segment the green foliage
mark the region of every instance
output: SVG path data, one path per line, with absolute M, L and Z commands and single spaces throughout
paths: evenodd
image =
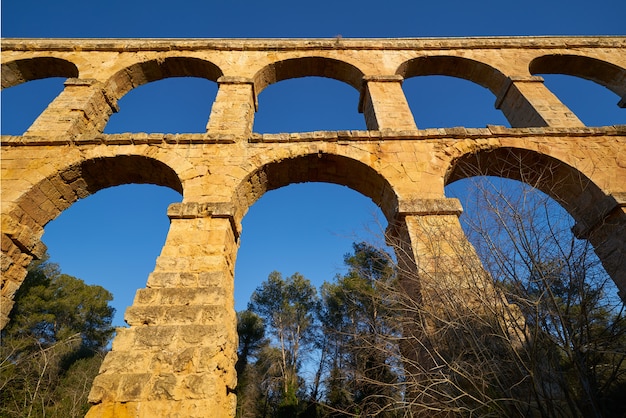
M 239 337 L 238 360 L 236 367 L 237 373 L 242 373 L 249 361 L 249 357 L 256 355 L 260 349 L 268 343 L 265 337 L 265 326 L 261 317 L 249 310 L 237 312 L 237 330 Z
M 66 340 L 76 334 L 80 334 L 83 349 L 96 350 L 106 345 L 113 333 L 111 325 L 114 309 L 107 304 L 113 299 L 111 293 L 99 286 L 87 286 L 82 280 L 58 272 L 58 266 L 45 262 L 34 262 L 24 282 L 16 294 L 14 307 L 10 315 L 11 320 L 4 333 L 9 336 L 32 338 L 45 346 Z
M 239 337 L 238 359 L 236 365 L 236 370 L 238 375 L 237 398 L 237 407 L 236 416 L 239 418 L 256 417 L 262 408 L 262 393 L 261 386 L 257 383 L 261 380 L 260 373 L 260 364 L 250 364 L 250 359 L 258 359 L 261 355 L 262 351 L 267 347 L 269 342 L 265 337 L 265 325 L 263 320 L 256 314 L 248 310 L 237 312 L 237 329 Z
M 490 276 L 472 266 L 440 266 L 439 274 L 462 274 L 467 287 L 451 293 L 447 287 L 429 287 L 428 304 L 423 304 L 418 295 L 408 293 L 399 281 L 425 279 L 419 276 L 397 278 L 396 265 L 388 254 L 364 243 L 353 244 L 354 252 L 344 257 L 348 272 L 321 286 L 319 302 L 314 288 L 298 273 L 285 279 L 275 271 L 253 294 L 248 311 L 238 313 L 240 340 L 238 417 L 308 417 L 499 416 L 559 417 L 580 416 L 608 417 L 624 415 L 623 393 L 626 389 L 626 322 L 623 303 L 615 297 L 608 277 L 591 253 L 589 243 L 564 238 L 548 227 L 548 236 L 525 240 L 526 253 L 500 254 L 491 266 L 492 281 L 485 285 Z M 301 350 L 317 350 L 319 361 L 315 378 L 301 376 Z M 497 250 L 511 250 L 502 244 Z M 312 357 L 306 365 L 311 371 Z
M 390 256 L 378 249 L 366 243 L 354 243 L 354 254 L 348 254 L 343 258 L 348 270 L 346 275 L 337 277 L 335 283 L 324 283 L 321 290 L 322 302 L 321 320 L 326 341 L 325 348 L 329 353 L 329 373 L 326 379 L 327 397 L 328 407 L 347 413 L 384 416 L 394 416 L 383 410 L 398 397 L 399 391 L 394 387 L 399 378 L 397 374 L 397 353 L 391 340 L 399 332 L 394 323 L 393 298 L 387 290 L 395 279 L 395 269 Z
M 88 391 L 102 361 L 104 350 L 114 331 L 111 325 L 114 309 L 107 304 L 112 300 L 112 295 L 102 287 L 86 285 L 82 280 L 60 273 L 58 266 L 47 262 L 47 257 L 42 261 L 32 262 L 27 277 L 15 296 L 15 304 L 10 314 L 10 322 L 2 332 L 0 376 L 0 416 L 7 417 L 37 416 L 70 417 L 84 416 L 88 407 L 87 398 Z
M 240 377 L 238 389 L 238 416 L 243 417 L 269 416 L 278 417 L 292 417 L 299 416 L 305 408 L 304 399 L 304 381 L 299 375 L 304 351 L 312 348 L 316 337 L 316 315 L 319 303 L 316 289 L 307 279 L 297 273 L 284 279 L 279 272 L 272 272 L 267 279 L 252 295 L 248 310 L 238 313 L 239 348 L 237 368 Z M 251 357 L 257 360 L 252 364 L 248 363 Z
M 307 339 L 310 335 L 315 316 L 315 311 L 318 302 L 316 289 L 309 281 L 297 272 L 283 280 L 281 273 L 275 271 L 270 274 L 268 278 L 252 295 L 249 310 L 257 313 L 266 320 L 270 328 L 278 334 L 286 333 L 295 338 L 292 342 L 297 344 L 297 338 Z

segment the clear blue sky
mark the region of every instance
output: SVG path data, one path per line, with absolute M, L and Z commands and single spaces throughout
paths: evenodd
M 187 1 L 90 1 L 78 3 L 66 1 L 2 0 L 2 37 L 135 37 L 216 38 L 367 37 L 424 37 L 535 35 L 626 35 L 626 2 L 622 0 L 591 2 L 587 0 L 527 2 L 444 0 L 430 2 L 410 1 Z M 250 294 L 274 269 L 288 275 L 298 271 L 319 285 L 341 271 L 343 254 L 351 250 L 351 242 L 363 238 L 372 239 L 367 229 L 380 233 L 381 214 L 369 199 L 344 187 L 318 184 L 292 185 L 266 194 L 253 206 L 246 217 L 236 272 L 236 309 L 244 309 Z M 144 286 L 167 235 L 168 220 L 164 213 L 169 203 L 182 199 L 177 193 L 167 189 L 143 185 L 107 189 L 78 202 L 47 226 L 44 238 L 52 260 L 59 263 L 64 272 L 106 287 L 115 294 L 116 324 L 121 325 L 123 310 L 131 303 L 136 289 Z M 270 86 L 259 96 L 260 106 L 253 129 L 257 132 L 279 132 L 365 128 L 363 118 L 357 111 L 358 92 L 334 80 L 312 78 L 286 81 Z M 113 116 L 105 132 L 202 132 L 217 88 L 211 81 L 190 79 L 157 81 L 133 90 L 120 101 L 121 112 Z M 442 77 L 422 77 L 405 81 L 405 91 L 419 127 L 508 125 L 501 113 L 493 108 L 494 98 L 485 89 L 461 80 Z M 616 107 L 619 97 L 592 83 L 567 77 L 548 76 L 545 83 L 589 125 L 626 124 L 626 111 Z M 62 80 L 51 79 L 29 83 L 2 91 L 2 134 L 20 134 L 62 87 Z M 462 186 L 450 186 L 447 193 L 463 196 Z

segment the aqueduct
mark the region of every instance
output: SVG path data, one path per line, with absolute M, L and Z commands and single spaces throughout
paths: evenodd
M 2 136 L 2 327 L 6 324 L 16 290 L 25 277 L 27 264 L 46 250 L 40 241 L 45 225 L 78 200 L 109 186 L 131 183 L 153 183 L 181 191 L 184 200 L 169 207 L 170 230 L 154 270 L 124 316 L 130 327 L 120 329 L 93 385 L 89 417 L 234 416 L 236 378 L 234 370 L 237 341 L 233 295 L 234 267 L 243 217 L 250 206 L 267 191 L 296 182 L 319 181 L 345 185 L 373 199 L 390 222 L 403 225 L 411 251 L 422 260 L 429 257 L 428 248 L 418 242 L 425 224 L 432 223 L 451 231 L 459 231 L 460 202 L 445 196 L 444 185 L 475 174 L 499 175 L 529 182 L 537 172 L 551 173 L 534 183 L 561 203 L 576 221 L 575 234 L 590 240 L 607 271 L 617 284 L 622 300 L 626 300 L 626 126 L 587 127 L 546 87 L 538 74 L 561 73 L 589 79 L 613 91 L 621 107 L 626 107 L 626 37 L 511 38 L 349 40 L 345 39 L 253 40 L 216 40 L 6 39 L 2 41 L 2 88 L 45 77 L 66 77 L 65 87 L 22 136 Z M 320 75 L 342 81 L 360 91 L 359 109 L 364 114 L 367 130 L 273 134 L 257 134 L 252 131 L 258 95 L 266 86 L 288 78 Z M 149 133 L 103 134 L 103 130 L 120 97 L 139 85 L 167 77 L 201 77 L 218 83 L 219 88 L 204 134 L 167 134 Z M 512 127 L 417 129 L 401 86 L 405 78 L 435 74 L 464 78 L 487 88 Z

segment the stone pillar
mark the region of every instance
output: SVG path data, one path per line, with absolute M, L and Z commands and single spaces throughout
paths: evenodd
M 572 111 L 562 103 L 550 90 L 545 87 L 543 78 L 538 76 L 511 76 L 501 90 L 496 99 L 495 107 L 503 112 L 512 127 L 541 127 L 545 126 L 558 127 L 580 127 L 585 126 Z
M 130 328 L 120 328 L 93 384 L 89 398 L 93 405 L 86 417 L 214 417 L 219 418 L 234 417 L 236 404 L 234 392 L 236 384 L 235 371 L 237 340 L 233 285 L 235 259 L 238 245 L 239 228 L 232 216 L 233 210 L 227 203 L 207 204 L 186 202 L 171 205 L 168 211 L 171 223 L 166 243 L 145 288 L 138 290 L 132 306 L 126 311 L 125 318 Z
M 224 136 L 234 140 L 247 140 L 251 134 L 254 117 L 254 113 L 257 109 L 257 102 L 253 80 L 241 77 L 232 77 L 222 76 L 217 81 L 219 86 L 217 94 L 206 129 L 208 135 Z
M 463 232 L 458 218 L 462 210 L 460 202 L 456 199 L 416 199 L 409 202 L 401 202 L 395 223 L 390 228 L 390 243 L 395 247 L 399 265 L 399 299 L 402 312 L 400 317 L 403 336 L 399 344 L 406 373 L 407 394 L 412 405 L 413 416 L 434 416 L 449 417 L 449 412 L 437 412 L 437 408 L 449 402 L 453 404 L 454 389 L 452 381 L 447 381 L 443 376 L 454 375 L 454 360 L 473 349 L 467 345 L 469 332 L 502 343 L 502 333 L 508 325 L 513 324 L 508 330 L 512 347 L 517 345 L 523 320 L 516 327 L 512 320 L 520 318 L 496 290 L 475 251 Z M 494 316 L 494 312 L 506 312 L 506 316 Z M 510 310 L 500 311 L 504 306 Z
M 102 83 L 92 79 L 86 79 L 68 78 L 65 83 L 65 88 L 36 120 L 26 132 L 24 136 L 40 136 L 49 139 L 65 139 L 72 137 L 97 134 L 102 132 L 111 114 L 119 110 L 115 101 L 111 100 L 104 91 Z
M 402 88 L 403 77 L 399 75 L 394 75 L 386 76 L 383 75 L 379 76 L 363 76 L 363 86 L 359 103 L 359 112 L 364 113 L 366 124 L 368 130 L 383 130 L 387 129 L 400 130 L 416 130 L 417 128 L 412 114 Z

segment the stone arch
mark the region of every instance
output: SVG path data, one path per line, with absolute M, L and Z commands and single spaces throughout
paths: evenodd
M 545 193 L 565 207 L 572 216 L 578 211 L 583 212 L 589 209 L 580 207 L 580 201 L 596 200 L 606 195 L 590 179 L 573 167 L 551 156 L 527 149 L 506 147 L 492 149 L 475 152 L 458 157 L 452 164 L 445 176 L 445 185 L 449 184 L 457 180 L 477 176 L 492 176 L 518 180 L 538 189 Z
M 360 91 L 363 76 L 363 72 L 355 66 L 344 61 L 334 59 L 325 57 L 312 57 L 291 58 L 271 63 L 266 66 L 257 72 L 253 78 L 255 91 L 257 95 L 269 85 L 287 79 L 311 76 L 316 76 L 330 78 L 347 83 Z
M 3 255 L 2 311 L 0 317 L 0 328 L 5 325 L 11 308 L 13 296 L 26 276 L 26 267 L 33 258 L 39 258 L 45 251 L 45 247 L 40 240 L 45 225 L 78 200 L 105 188 L 131 183 L 160 185 L 172 188 L 182 194 L 183 188 L 181 180 L 173 168 L 158 160 L 139 155 L 120 155 L 120 156 L 86 159 L 78 163 L 70 165 L 41 180 L 22 195 L 7 213 L 3 213 L 2 249 Z
M 111 157 L 89 158 L 63 168 L 38 182 L 15 201 L 13 208 L 8 215 L 26 227 L 39 234 L 38 239 L 42 232 L 45 225 L 78 200 L 106 188 L 126 184 L 153 184 L 168 187 L 182 194 L 183 190 L 182 181 L 174 169 L 161 161 L 149 157 L 138 155 L 120 155 Z
M 181 180 L 175 170 L 159 160 L 139 155 L 122 155 L 118 156 L 84 160 L 80 165 L 80 177 L 85 182 L 87 191 L 91 194 L 105 188 L 131 183 L 140 184 L 153 184 L 168 187 L 182 194 L 183 188 Z M 66 173 L 74 169 L 70 168 Z
M 393 220 L 398 208 L 398 197 L 391 185 L 384 176 L 368 165 L 354 159 L 339 155 L 319 152 L 269 162 L 255 169 L 236 187 L 234 195 L 238 221 L 242 219 L 249 207 L 261 197 L 264 193 L 290 184 L 308 182 L 326 182 L 346 186 L 370 198 L 380 208 L 389 222 Z
M 53 57 L 34 57 L 36 58 L 21 59 L 1 64 L 1 85 L 2 89 L 10 87 L 26 82 L 39 79 L 54 77 L 76 78 L 80 75 L 77 66 L 73 63 L 67 60 Z
M 406 79 L 411 77 L 437 75 L 449 76 L 467 80 L 488 89 L 494 96 L 494 106 L 502 112 L 512 127 L 521 126 L 541 126 L 546 124 L 533 117 L 530 122 L 526 120 L 519 120 L 520 109 L 517 107 L 501 106 L 502 97 L 507 93 L 511 84 L 511 79 L 499 70 L 494 67 L 479 61 L 463 57 L 443 55 L 445 56 L 423 56 L 411 59 L 402 63 L 395 72 Z M 527 99 L 522 97 L 521 99 L 530 114 L 536 114 L 536 110 L 529 104 Z
M 216 82 L 223 74 L 222 70 L 215 64 L 209 61 L 202 59 L 190 57 L 165 57 L 167 58 L 155 59 L 134 64 L 119 71 L 110 78 L 106 83 L 106 87 L 107 96 L 116 101 L 131 90 L 141 85 L 151 82 L 167 78 L 176 77 L 195 77 L 204 78 Z
M 517 180 L 538 189 L 555 200 L 572 216 L 576 223 L 572 230 L 577 237 L 590 241 L 607 272 L 616 283 L 622 300 L 626 300 L 626 241 L 624 233 L 626 232 L 626 215 L 620 209 L 620 205 L 615 197 L 604 192 L 593 180 L 574 167 L 554 157 L 529 149 L 509 147 L 492 148 L 462 155 L 454 160 L 445 175 L 445 185 L 449 184 L 457 180 L 477 176 L 493 176 Z
M 396 71 L 396 74 L 400 75 L 406 79 L 410 77 L 432 75 L 445 75 L 465 79 L 480 85 L 488 89 L 496 96 L 507 83 L 508 77 L 495 68 L 482 62 L 466 58 L 454 56 L 422 56 L 403 62 Z
M 621 99 L 619 106 L 626 107 L 626 69 L 623 68 L 609 62 L 594 58 L 579 55 L 567 54 L 543 55 L 532 60 L 529 65 L 529 70 L 531 74 L 562 74 L 574 76 L 586 79 L 597 83 L 605 87 L 618 95 Z

